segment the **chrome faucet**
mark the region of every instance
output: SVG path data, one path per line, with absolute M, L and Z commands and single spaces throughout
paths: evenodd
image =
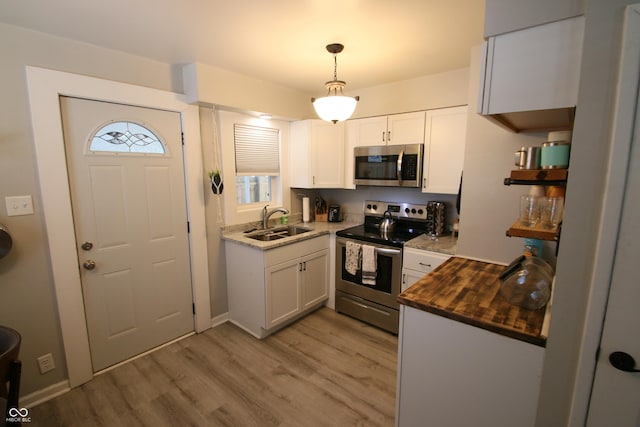
M 277 212 L 280 212 L 284 214 L 288 214 L 289 212 L 287 209 L 283 208 L 276 208 L 270 211 L 267 210 L 268 205 L 265 205 L 263 209 L 263 229 L 265 229 L 268 227 L 268 223 L 270 216 Z

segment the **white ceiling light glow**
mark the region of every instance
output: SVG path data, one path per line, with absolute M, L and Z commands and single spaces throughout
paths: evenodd
M 333 54 L 334 58 L 334 73 L 333 80 L 326 82 L 325 86 L 327 90 L 327 96 L 320 98 L 312 98 L 311 100 L 314 106 L 316 112 L 321 119 L 335 123 L 346 120 L 352 115 L 359 100 L 359 96 L 353 97 L 344 96 L 343 91 L 346 83 L 337 79 L 337 54 L 344 50 L 344 45 L 335 43 L 327 45 L 326 48 L 329 53 Z

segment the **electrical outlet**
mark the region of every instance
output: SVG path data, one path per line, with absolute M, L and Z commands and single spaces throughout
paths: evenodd
M 51 353 L 49 353 L 37 358 L 38 365 L 40 370 L 40 373 L 43 374 L 52 370 L 55 368 L 53 357 Z

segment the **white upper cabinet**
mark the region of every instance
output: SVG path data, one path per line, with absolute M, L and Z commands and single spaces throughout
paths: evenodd
M 467 106 L 463 106 L 426 111 L 426 118 L 422 193 L 457 194 L 459 187 L 463 164 L 466 139 L 467 111 Z
M 390 145 L 419 144 L 424 143 L 424 135 L 425 111 L 420 112 L 417 112 L 391 115 L 387 116 L 387 125 L 388 129 L 387 142 Z
M 367 146 L 386 145 L 387 141 L 387 116 L 368 117 L 370 118 L 355 119 L 346 121 L 347 145 L 352 148 L 359 146 Z
M 344 188 L 355 189 L 354 178 L 354 148 L 360 146 L 397 145 L 423 143 L 424 139 L 425 111 L 415 112 L 348 120 L 346 124 L 345 174 L 345 184 Z
M 361 146 L 390 145 L 399 145 L 415 143 L 423 143 L 424 139 L 424 131 L 425 111 L 416 112 L 357 119 L 347 121 L 347 128 L 349 145 L 354 147 Z
M 483 60 L 478 109 L 481 114 L 492 117 L 499 123 L 515 131 L 544 131 L 562 129 L 571 129 L 573 124 L 573 110 L 577 103 L 577 98 L 584 26 L 584 17 L 580 16 L 503 34 L 489 38 L 485 45 Z
M 304 120 L 291 123 L 290 142 L 290 169 L 291 173 L 290 186 L 297 188 L 344 188 L 344 155 L 345 151 L 344 136 L 344 121 L 335 124 L 319 120 Z

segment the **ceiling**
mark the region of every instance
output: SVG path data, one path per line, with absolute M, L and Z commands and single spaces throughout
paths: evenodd
M 199 62 L 282 85 L 311 94 L 324 93 L 324 82 L 333 79 L 333 57 L 324 49 L 327 44 L 337 42 L 345 45 L 344 51 L 338 55 L 338 78 L 347 82 L 346 91 L 467 67 L 469 63 L 470 48 L 483 42 L 484 0 L 108 0 L 1 0 L 0 5 L 0 22 L 6 23 L 174 64 Z

